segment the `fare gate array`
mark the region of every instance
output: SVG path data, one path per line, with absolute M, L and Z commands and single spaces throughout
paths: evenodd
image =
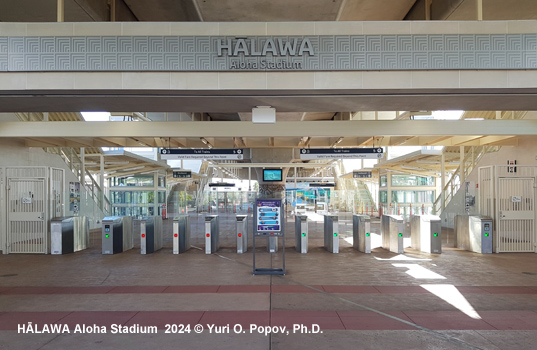
M 458 248 L 474 252 L 486 254 L 493 252 L 493 222 L 492 218 L 485 216 L 481 216 L 457 215 L 455 218 L 456 232 L 457 246 Z
M 162 217 L 158 216 L 152 216 L 150 217 L 143 217 L 140 224 L 141 238 L 141 254 L 149 254 L 161 249 L 163 245 L 163 234 Z
M 85 216 L 77 217 L 70 216 L 66 217 L 56 217 L 51 220 L 51 254 L 55 255 L 58 254 L 67 254 L 86 249 L 89 244 L 89 222 Z
M 173 244 L 173 254 L 177 254 L 184 253 L 191 248 L 190 240 L 191 230 L 190 219 L 189 215 L 185 214 L 174 217 L 173 222 L 173 238 L 172 236 Z
M 392 252 L 400 254 L 404 253 L 404 239 L 403 235 L 404 231 L 404 226 L 403 217 L 398 215 L 383 215 L 381 221 L 381 227 L 382 247 Z
M 414 215 L 410 217 L 411 225 L 411 246 L 415 249 L 427 253 L 433 253 L 440 254 L 442 251 L 441 228 L 441 220 L 439 216 L 429 215 Z
M 116 217 L 105 217 L 102 221 L 102 254 L 113 254 L 120 253 L 133 248 L 134 247 L 133 224 L 132 217 L 128 216 L 120 217 L 114 216 Z
M 237 247 L 237 253 L 242 254 L 246 252 L 248 248 L 247 236 L 248 236 L 248 215 L 236 215 Z
M 308 235 L 309 237 L 308 228 L 307 215 L 295 215 L 295 227 L 296 251 L 303 254 L 308 252 Z
M 361 252 L 366 253 L 371 253 L 371 235 L 370 220 L 370 216 L 366 215 L 353 215 L 353 248 Z
M 219 215 L 206 215 L 205 218 L 205 254 L 212 254 L 216 252 L 219 248 Z
M 328 215 L 324 215 L 324 245 L 325 249 L 332 253 L 339 253 L 339 240 L 338 219 L 338 215 L 330 215 L 326 214 Z

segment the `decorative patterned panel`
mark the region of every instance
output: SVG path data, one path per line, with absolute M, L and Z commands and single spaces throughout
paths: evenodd
M 537 69 L 537 34 L 478 34 L 450 35 L 435 34 L 431 35 L 382 35 L 300 36 L 260 36 L 244 38 L 244 46 L 235 46 L 239 39 L 232 37 L 200 36 L 117 36 L 63 37 L 0 37 L 0 71 L 26 72 L 39 71 L 253 71 L 265 70 L 340 71 L 365 70 L 398 70 Z M 305 45 L 301 56 L 299 51 L 305 41 L 309 41 L 310 45 Z M 222 56 L 218 55 L 219 41 L 222 47 Z M 275 45 L 266 46 L 270 39 Z M 266 55 L 262 55 L 263 48 L 267 48 Z M 277 54 L 272 53 L 272 48 L 276 48 Z M 311 47 L 313 55 L 307 50 Z M 228 39 L 232 44 L 228 48 Z

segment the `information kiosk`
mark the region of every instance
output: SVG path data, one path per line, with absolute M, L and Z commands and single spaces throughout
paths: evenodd
M 283 201 L 282 199 L 257 199 L 256 201 L 253 224 L 253 275 L 285 275 L 285 242 L 284 235 L 285 225 Z M 261 237 L 265 239 L 275 237 L 282 237 L 282 268 L 256 268 L 256 239 Z M 270 244 L 268 240 L 266 244 Z

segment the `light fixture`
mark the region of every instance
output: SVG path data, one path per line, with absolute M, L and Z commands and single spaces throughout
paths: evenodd
M 212 149 L 213 147 L 211 143 L 205 138 L 204 137 L 200 137 L 201 142 L 208 146 L 209 149 Z
M 252 108 L 252 122 L 255 123 L 275 123 L 276 121 L 276 112 L 275 108 L 271 108 L 271 106 L 257 106 L 256 108 Z

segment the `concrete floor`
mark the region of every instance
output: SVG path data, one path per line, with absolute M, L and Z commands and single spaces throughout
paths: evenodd
M 294 250 L 294 221 L 288 220 L 285 259 L 287 272 L 285 276 L 252 276 L 253 249 L 242 255 L 235 252 L 234 215 L 221 214 L 221 249 L 214 255 L 204 254 L 203 215 L 191 217 L 193 248 L 183 254 L 173 256 L 171 238 L 172 220 L 165 220 L 165 248 L 152 254 L 140 255 L 138 234 L 134 249 L 115 255 L 101 255 L 100 232 L 92 232 L 88 250 L 66 255 L 0 255 L 0 349 L 100 349 L 155 348 L 208 349 L 329 349 L 530 349 L 537 343 L 537 254 L 499 254 L 481 255 L 453 248 L 453 233 L 447 230 L 443 232 L 443 254 L 427 254 L 408 248 L 402 256 L 376 247 L 371 254 L 363 254 L 351 248 L 352 224 L 349 217 L 340 220 L 340 254 L 331 254 L 323 249 L 322 222 L 310 221 L 309 253 L 301 255 Z M 282 246 L 277 254 L 269 254 L 258 239 L 256 254 L 257 267 L 280 267 L 282 263 Z M 30 321 L 33 330 L 42 330 L 55 324 L 70 332 L 38 333 L 21 332 L 22 324 L 27 331 Z M 156 327 L 157 334 L 143 333 L 147 326 Z M 113 333 L 120 326 L 135 333 Z M 77 332 L 77 326 L 87 326 L 86 333 Z M 379 233 L 379 224 L 373 224 L 372 232 Z M 380 238 L 374 234 L 374 243 Z

